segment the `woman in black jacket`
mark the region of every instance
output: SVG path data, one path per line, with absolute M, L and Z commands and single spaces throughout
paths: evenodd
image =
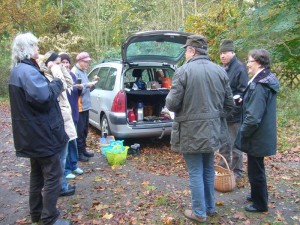
M 242 121 L 236 141 L 236 147 L 246 153 L 248 157 L 248 175 L 251 188 L 251 194 L 247 196 L 247 200 L 252 201 L 251 205 L 245 207 L 245 210 L 251 212 L 264 212 L 268 211 L 268 196 L 264 162 L 264 157 L 274 155 L 276 154 L 277 139 L 276 124 L 276 99 L 279 88 L 279 82 L 275 75 L 270 72 L 270 60 L 269 53 L 263 49 L 254 49 L 249 52 L 247 65 L 249 73 L 253 76 L 249 82 L 244 94 L 242 112 Z

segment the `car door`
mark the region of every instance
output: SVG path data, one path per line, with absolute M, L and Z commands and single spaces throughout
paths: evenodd
M 89 112 L 89 119 L 90 123 L 91 123 L 97 127 L 100 127 L 100 122 L 101 102 L 101 88 L 102 90 L 104 86 L 106 81 L 108 70 L 109 72 L 109 67 L 97 67 L 89 73 L 89 79 L 92 79 L 96 74 L 99 78 L 99 79 L 95 86 L 95 88 L 91 93 L 91 108 Z
M 100 66 L 98 72 L 97 70 L 97 75 L 99 78 L 98 82 L 96 83 L 95 88 L 91 93 L 91 99 L 92 97 L 91 105 L 90 114 L 89 118 L 91 123 L 94 123 L 97 127 L 101 127 L 100 126 L 101 113 L 110 111 L 112 103 L 114 96 L 113 92 L 115 85 L 117 70 L 118 69 L 108 66 Z M 91 72 L 90 77 L 95 76 Z

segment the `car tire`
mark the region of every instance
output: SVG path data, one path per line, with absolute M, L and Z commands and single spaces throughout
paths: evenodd
M 101 135 L 103 138 L 104 133 L 107 133 L 107 135 L 111 135 L 111 133 L 107 117 L 106 115 L 103 115 L 101 119 Z

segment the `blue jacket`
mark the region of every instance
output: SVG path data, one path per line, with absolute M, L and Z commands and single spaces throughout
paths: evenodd
M 279 80 L 267 69 L 262 70 L 248 86 L 245 91 L 242 109 L 242 117 L 241 126 L 239 130 L 235 144 L 237 148 L 250 155 L 256 157 L 262 157 L 276 154 L 277 142 L 276 115 L 276 99 L 279 88 Z
M 80 94 L 78 102 L 79 112 L 88 111 L 91 107 L 91 105 L 90 92 L 94 90 L 94 88 L 89 88 L 88 83 L 90 82 L 85 71 L 81 70 L 76 64 L 72 69 L 71 71 L 75 74 L 76 78 L 81 78 L 82 80 L 83 87 L 81 95 Z
M 9 83 L 9 92 L 11 111 L 12 124 L 14 144 L 16 151 L 16 155 L 20 157 L 26 157 L 30 158 L 45 157 L 53 155 L 61 151 L 68 141 L 68 137 L 64 129 L 64 124 L 63 120 L 57 99 L 62 90 L 63 85 L 60 79 L 54 79 L 53 81 L 49 82 L 39 70 L 39 68 L 35 61 L 28 60 L 24 60 L 12 67 Z

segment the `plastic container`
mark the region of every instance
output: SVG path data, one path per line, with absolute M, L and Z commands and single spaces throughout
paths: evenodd
M 128 118 L 129 122 L 132 122 L 136 120 L 136 117 L 134 112 L 132 111 L 134 110 L 130 110 L 129 112 L 128 110 Z
M 121 152 L 115 151 L 116 152 L 112 151 L 106 151 L 106 155 L 108 163 L 108 164 L 112 166 L 113 165 L 121 165 L 125 163 L 126 161 L 127 156 L 127 152 L 129 148 L 129 146 L 124 146 L 124 148 Z
M 168 88 L 168 90 L 171 86 L 171 79 L 169 77 L 166 77 L 162 78 L 162 88 Z
M 137 121 L 143 121 L 144 115 L 143 110 L 144 112 L 144 107 L 143 102 L 139 101 L 137 104 L 137 108 L 136 117 Z

